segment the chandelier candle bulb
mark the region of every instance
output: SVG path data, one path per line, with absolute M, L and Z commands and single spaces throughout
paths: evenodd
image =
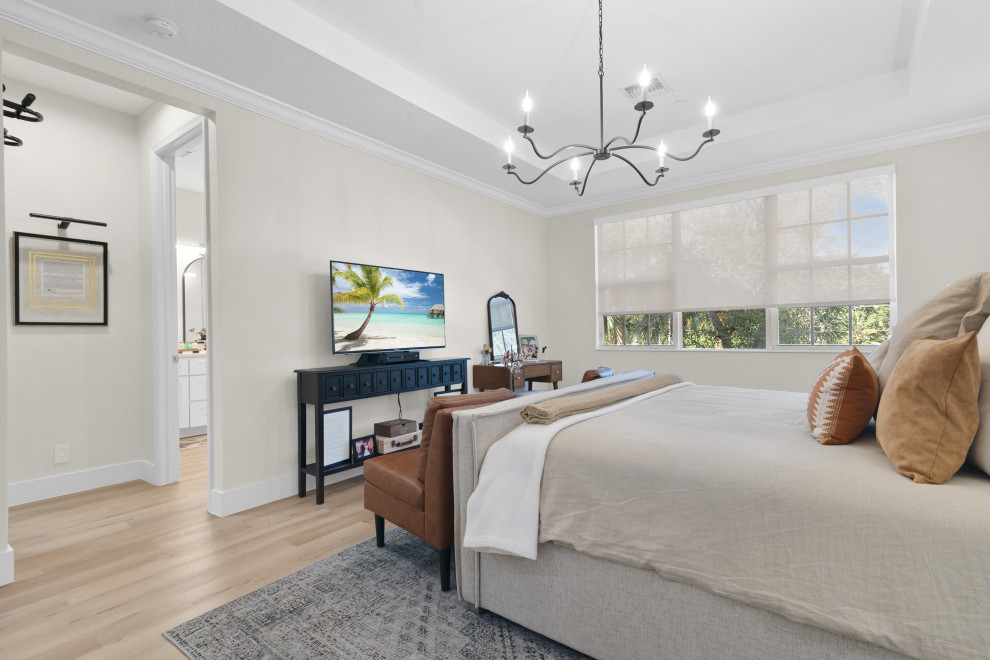
M 532 109 L 533 105 L 532 98 L 528 95 L 528 89 L 522 102 L 522 107 L 524 114 L 524 119 L 523 126 L 529 126 L 530 117 L 530 113 Z
M 573 173 L 573 178 L 576 182 L 578 179 L 578 172 L 580 165 L 578 158 L 571 158 L 571 166 Z
M 514 147 L 512 140 L 508 138 L 505 143 L 504 148 L 506 152 L 507 162 L 508 165 L 511 165 L 512 161 L 512 154 Z
M 643 69 L 639 76 L 639 83 L 642 89 L 642 97 L 641 99 L 644 103 L 647 99 L 647 94 L 650 83 L 650 75 L 647 70 L 646 66 L 645 64 Z
M 705 107 L 705 114 L 708 119 L 708 130 L 714 130 L 714 117 L 716 113 L 716 108 L 709 96 L 707 103 Z
M 658 151 L 659 167 L 663 168 L 665 164 L 665 156 L 666 148 L 665 144 L 662 139 L 658 147 Z

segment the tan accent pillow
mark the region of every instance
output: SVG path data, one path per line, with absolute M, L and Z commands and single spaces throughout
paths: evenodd
M 849 443 L 859 435 L 869 422 L 876 410 L 879 393 L 877 375 L 867 359 L 856 347 L 841 353 L 822 371 L 810 393 L 807 409 L 807 417 L 813 436 L 822 444 L 828 445 Z
M 892 327 L 891 337 L 871 354 L 870 361 L 878 375 L 881 397 L 886 384 L 903 353 L 914 340 L 934 334 L 941 337 L 952 338 L 980 329 L 990 313 L 990 273 L 980 273 L 955 282 L 918 307 Z
M 877 415 L 877 435 L 880 445 L 897 471 L 919 483 L 943 484 L 962 466 L 975 436 L 979 421 L 980 364 L 976 331 L 958 337 L 941 341 L 934 335 L 916 340 L 904 352 L 893 371 L 881 398 Z
M 980 362 L 981 380 L 981 387 L 978 402 L 980 421 L 976 436 L 968 454 L 968 461 L 990 475 L 990 322 L 985 322 L 983 326 L 977 335 L 977 339 Z

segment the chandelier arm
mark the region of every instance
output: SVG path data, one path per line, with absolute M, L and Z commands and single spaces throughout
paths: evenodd
M 567 149 L 574 148 L 580 148 L 589 150 L 594 154 L 595 148 L 589 145 L 581 144 L 577 143 L 563 146 L 552 153 L 548 155 L 541 154 L 532 138 L 527 134 L 522 137 L 530 143 L 535 155 L 544 160 L 548 160 L 554 157 L 561 152 Z M 589 155 L 587 154 L 578 154 L 581 155 Z
M 626 158 L 613 152 L 613 156 L 624 162 L 628 165 L 638 174 L 645 184 L 652 187 L 658 183 L 662 175 L 657 175 L 656 179 L 651 183 L 643 174 L 636 165 Z
M 583 196 L 585 189 L 590 178 L 590 174 L 597 160 L 593 159 L 585 173 L 583 182 L 580 190 L 578 193 L 579 196 Z
M 527 181 L 521 178 L 514 170 L 514 168 L 507 171 L 507 173 L 514 176 L 522 183 L 526 185 L 530 185 L 540 180 L 545 175 L 557 166 L 573 158 L 590 155 L 593 155 L 594 151 L 590 151 L 561 159 L 557 161 L 543 170 L 537 177 L 530 181 Z M 592 161 L 593 166 L 594 161 Z
M 689 161 L 698 155 L 698 154 L 705 145 L 714 141 L 714 137 L 709 137 L 700 144 L 692 155 L 685 157 L 679 157 L 665 152 L 665 156 L 681 162 Z M 613 152 L 620 150 L 629 149 L 645 149 L 657 152 L 656 148 L 644 145 L 631 145 L 627 146 L 621 146 L 612 148 L 613 155 L 618 155 Z
M 620 140 L 631 146 L 637 141 L 641 128 L 641 126 L 646 115 L 646 110 L 642 110 L 640 115 L 633 138 L 630 141 L 622 136 L 616 136 L 611 139 L 604 145 L 604 149 L 609 149 L 614 142 Z

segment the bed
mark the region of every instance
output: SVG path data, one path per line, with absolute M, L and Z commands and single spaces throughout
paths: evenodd
M 523 406 L 626 384 L 648 375 L 639 371 L 454 414 L 456 572 L 458 593 L 472 608 L 489 610 L 597 658 L 990 658 L 990 477 L 966 466 L 945 485 L 917 485 L 895 472 L 868 428 L 855 442 L 837 447 L 819 445 L 808 433 L 805 394 L 683 384 L 557 430 L 545 453 L 534 559 L 464 547 L 469 500 L 478 486 L 486 455 L 499 439 L 519 432 Z

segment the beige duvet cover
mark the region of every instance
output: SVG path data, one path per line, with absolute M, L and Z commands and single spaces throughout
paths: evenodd
M 842 634 L 923 658 L 990 658 L 990 477 L 965 469 L 943 485 L 917 485 L 895 472 L 869 431 L 848 446 L 823 446 L 810 437 L 805 414 L 806 394 L 691 385 L 562 430 L 548 446 L 540 499 L 540 542 L 551 541 L 598 557 L 656 570 L 660 575 Z

